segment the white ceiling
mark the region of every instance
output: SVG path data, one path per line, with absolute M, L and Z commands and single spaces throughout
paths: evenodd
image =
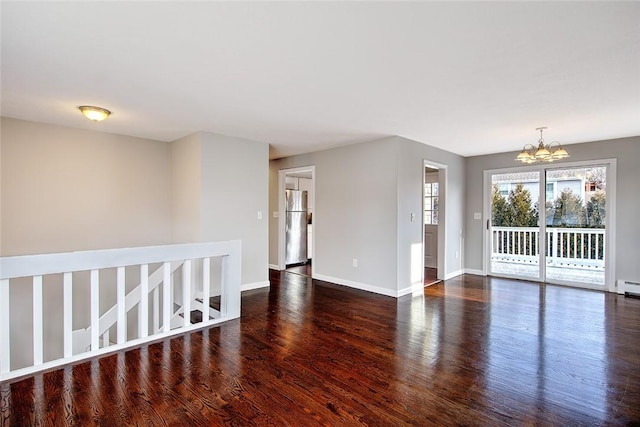
M 537 140 L 536 126 L 549 126 L 544 138 L 565 144 L 640 135 L 640 2 L 256 2 L 1 2 L 2 116 L 169 141 L 200 130 L 269 142 L 273 158 L 396 134 L 466 156 L 516 150 Z M 75 108 L 83 104 L 100 105 L 113 111 L 112 118 L 97 124 L 84 119 Z

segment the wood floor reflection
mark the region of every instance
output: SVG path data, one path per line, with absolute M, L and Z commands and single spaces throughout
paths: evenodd
M 596 292 L 526 282 L 466 275 L 424 289 L 424 295 L 395 299 L 313 280 L 297 274 L 271 271 L 272 288 L 243 293 L 241 319 L 209 329 L 0 386 L 1 425 L 217 425 L 338 426 L 361 425 L 632 425 L 640 422 L 640 300 Z

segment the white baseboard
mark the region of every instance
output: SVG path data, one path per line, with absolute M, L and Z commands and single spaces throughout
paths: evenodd
M 485 273 L 482 271 L 484 270 L 466 268 L 464 270 L 464 274 L 469 274 L 476 275 L 485 276 Z
M 409 294 L 411 294 L 413 291 L 412 287 L 407 287 L 398 291 L 396 296 L 399 297 Z
M 278 271 L 280 270 L 278 265 L 273 264 L 269 264 L 268 267 L 269 269 L 278 270 Z
M 251 283 L 241 285 L 241 292 L 256 289 L 268 287 L 270 286 L 270 282 L 267 280 L 268 281 L 264 281 Z
M 313 276 L 314 279 L 321 280 L 357 289 L 393 297 L 397 297 L 399 293 L 391 289 L 383 288 L 366 284 L 361 283 L 343 279 L 317 274 Z
M 448 280 L 461 275 L 464 274 L 464 270 L 458 270 L 445 275 L 444 280 Z

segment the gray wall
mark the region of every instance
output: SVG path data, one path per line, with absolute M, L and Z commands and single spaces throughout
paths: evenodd
M 422 217 L 424 160 L 446 165 L 446 187 L 442 190 L 439 228 L 445 226 L 445 269 L 443 278 L 459 273 L 462 268 L 462 249 L 461 238 L 464 234 L 464 214 L 465 194 L 464 189 L 465 181 L 464 158 L 455 154 L 411 140 L 400 138 L 398 197 L 398 282 L 401 287 L 415 281 L 415 274 L 410 278 L 410 273 L 416 264 L 422 265 L 422 259 L 416 259 L 418 249 L 421 249 L 423 238 Z M 411 213 L 416 213 L 417 221 L 410 222 Z M 444 173 L 440 172 L 441 180 Z
M 264 143 L 221 135 L 201 132 L 201 168 L 202 172 L 201 205 L 201 241 L 242 240 L 242 283 L 244 287 L 268 286 L 268 209 L 269 145 Z M 262 219 L 256 218 L 259 210 L 262 214 Z
M 314 218 L 314 239 L 316 243 L 314 257 L 316 277 L 332 278 L 339 283 L 393 295 L 410 287 L 415 278 L 415 249 L 420 250 L 417 262 L 422 262 L 422 196 L 423 165 L 425 159 L 447 165 L 449 174 L 447 206 L 448 238 L 451 242 L 447 249 L 452 260 L 446 267 L 446 273 L 456 272 L 461 267 L 455 261 L 455 252 L 460 253 L 459 234 L 463 227 L 464 181 L 463 157 L 413 141 L 398 137 L 390 137 L 385 139 L 275 160 L 270 163 L 270 212 L 278 211 L 278 170 L 312 165 L 316 167 L 316 192 Z M 270 264 L 278 265 L 278 219 L 270 215 Z M 358 258 L 358 268 L 352 267 L 352 258 Z M 410 222 L 410 213 L 416 213 L 416 221 Z
M 2 186 L 0 196 L 2 200 L 2 256 L 164 244 L 170 243 L 171 212 L 170 203 L 170 145 L 165 142 L 69 128 L 2 117 L 2 169 Z
M 617 158 L 617 200 L 615 223 L 615 238 L 616 260 L 615 279 L 640 281 L 640 270 L 638 242 L 640 242 L 640 229 L 637 218 L 640 208 L 640 191 L 637 186 L 640 181 L 640 136 L 620 139 L 566 145 L 571 157 L 553 164 L 561 165 L 569 162 Z M 484 170 L 518 167 L 514 159 L 518 152 L 510 152 L 492 155 L 480 156 L 466 158 L 466 200 L 465 221 L 466 225 L 465 268 L 482 270 L 483 245 L 482 241 L 484 220 L 473 220 L 473 212 L 483 212 L 483 180 Z
M 268 286 L 268 144 L 206 132 L 199 132 L 171 143 L 172 147 L 172 231 L 173 243 L 182 243 L 233 240 L 242 240 L 242 285 L 246 287 Z M 262 212 L 262 219 L 258 219 L 258 212 Z
M 397 189 L 397 141 L 394 137 L 382 140 L 346 146 L 314 153 L 275 160 L 271 162 L 270 185 L 270 211 L 278 211 L 278 169 L 315 165 L 315 200 L 313 224 L 313 237 L 315 242 L 314 267 L 317 275 L 362 288 L 373 288 L 383 293 L 396 294 L 396 267 L 397 211 L 396 207 Z M 277 265 L 278 219 L 270 215 L 270 264 Z M 352 258 L 358 258 L 358 267 L 352 267 Z
M 200 135 L 196 133 L 185 137 L 171 143 L 171 218 L 172 222 L 171 227 L 172 243 L 183 243 L 200 241 L 201 231 L 201 209 L 202 177 L 201 150 Z

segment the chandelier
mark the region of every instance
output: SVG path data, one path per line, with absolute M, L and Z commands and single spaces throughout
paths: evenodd
M 528 164 L 539 162 L 551 162 L 569 157 L 569 155 L 566 150 L 562 147 L 558 141 L 555 141 L 549 144 L 545 145 L 542 134 L 547 127 L 540 127 L 535 129 L 540 131 L 540 138 L 538 142 L 538 146 L 536 147 L 532 144 L 525 145 L 515 160 Z

